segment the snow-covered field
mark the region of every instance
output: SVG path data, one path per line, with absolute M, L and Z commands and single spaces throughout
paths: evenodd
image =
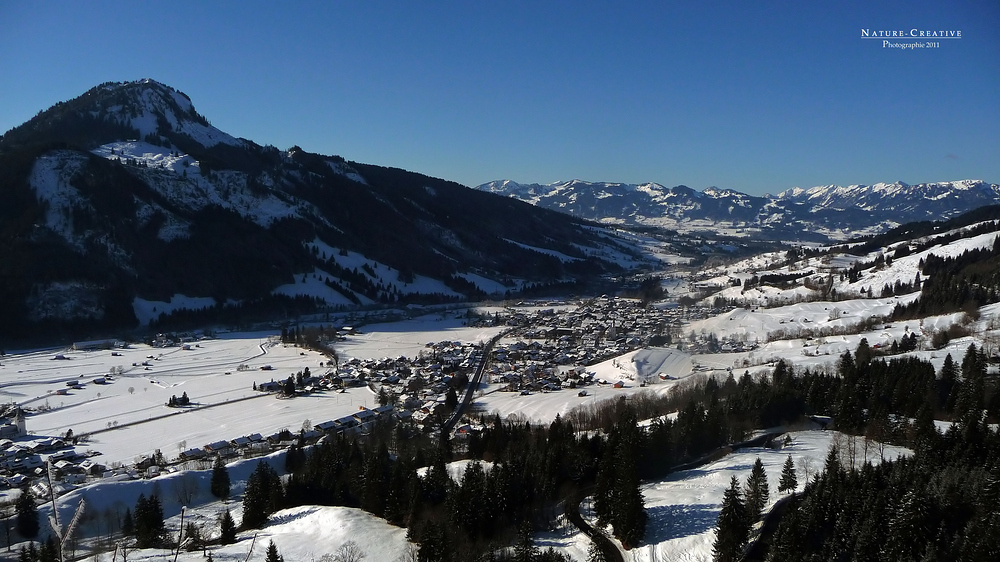
M 53 350 L 9 354 L 0 361 L 0 397 L 30 409 L 26 428 L 33 438 L 64 435 L 71 428 L 75 435 L 92 433 L 89 442 L 76 446 L 79 453 L 89 449 L 102 453 L 95 460 L 104 464 L 132 462 L 135 457 L 159 450 L 170 459 L 182 450 L 256 433 L 267 435 L 285 428 L 296 431 L 308 420 L 314 424 L 348 415 L 362 407 L 375 407 L 375 397 L 368 388 L 352 388 L 343 393 L 319 392 L 285 401 L 253 390 L 254 383 L 282 380 L 308 367 L 313 374 L 325 374 L 327 358 L 321 354 L 274 342 L 274 333 L 246 334 L 224 334 L 217 338 L 192 343 L 190 350 L 134 344 L 129 349 L 93 351 Z M 429 341 L 481 341 L 491 338 L 500 328 L 468 328 L 449 315 L 436 315 L 400 322 L 366 326 L 362 333 L 338 344 L 341 359 L 416 356 Z M 187 408 L 167 408 L 169 397 L 186 392 L 193 405 Z M 120 366 L 124 371 L 103 384 L 93 382 Z M 66 386 L 75 380 L 83 386 L 79 390 Z M 274 370 L 260 370 L 267 365 Z
M 712 560 L 712 544 L 715 539 L 715 528 L 723 496 L 733 475 L 745 484 L 756 458 L 760 457 L 767 473 L 770 495 L 767 510 L 783 496 L 778 491 L 780 473 L 787 456 L 791 454 L 797 470 L 798 490 L 802 490 L 808 477 L 822 470 L 831 444 L 838 439 L 844 439 L 843 435 L 832 431 L 810 430 L 789 433 L 792 443 L 781 449 L 751 448 L 739 450 L 717 461 L 698 468 L 675 473 L 663 480 L 644 484 L 642 490 L 648 515 L 647 532 L 642 544 L 628 553 L 625 559 L 640 562 L 670 561 L 705 562 Z M 552 547 L 578 561 L 586 561 L 590 539 L 565 522 L 561 528 L 552 532 L 540 533 L 537 537 L 538 545 Z M 887 460 L 912 454 L 908 449 L 887 445 L 884 453 Z M 876 464 L 882 460 L 874 443 L 869 446 L 868 460 Z M 858 444 L 858 465 L 864 462 L 862 450 Z M 584 512 L 589 507 L 585 501 Z M 589 519 L 594 524 L 592 512 Z
M 399 356 L 414 357 L 425 349 L 426 344 L 443 341 L 476 342 L 485 342 L 502 331 L 502 327 L 475 328 L 464 326 L 462 320 L 451 314 L 433 314 L 408 320 L 368 325 L 358 334 L 336 344 L 336 349 L 342 360 L 354 358 L 363 359 L 374 359 Z
M 52 351 L 6 356 L 0 369 L 0 396 L 36 411 L 27 417 L 27 430 L 33 437 L 60 436 L 71 428 L 76 436 L 91 432 L 90 440 L 77 446 L 79 453 L 91 448 L 101 453 L 95 460 L 104 464 L 131 462 L 134 457 L 159 450 L 170 459 L 182 450 L 255 433 L 267 435 L 283 428 L 298 430 L 306 419 L 317 423 L 348 414 L 363 406 L 374 406 L 373 394 L 366 388 L 355 388 L 343 393 L 318 393 L 285 401 L 253 390 L 254 383 L 284 379 L 308 367 L 312 373 L 321 374 L 327 370 L 319 365 L 328 358 L 320 354 L 268 341 L 269 334 L 239 334 L 195 343 L 189 351 L 181 348 L 153 348 L 142 343 L 115 352 L 122 355 L 113 357 L 112 351 Z M 165 405 L 171 396 L 181 396 L 185 391 L 193 404 L 186 408 L 169 408 Z M 123 373 L 99 384 L 94 381 L 121 365 Z M 78 390 L 66 386 L 74 380 L 83 386 Z M 248 370 L 237 370 L 242 363 Z M 268 364 L 273 370 L 261 371 Z
M 209 539 L 219 535 L 218 519 L 227 508 L 238 523 L 242 517 L 241 495 L 250 474 L 261 460 L 269 463 L 279 474 L 283 474 L 283 451 L 261 459 L 240 460 L 227 465 L 232 484 L 231 501 L 226 504 L 215 500 L 209 493 L 211 470 L 184 471 L 149 480 L 99 483 L 73 491 L 57 500 L 61 521 L 68 521 L 82 499 L 87 503 L 86 511 L 96 517 L 87 518 L 80 529 L 80 537 L 98 536 L 104 528 L 103 518 L 106 513 L 122 512 L 133 505 L 139 494 L 158 494 L 164 510 L 166 528 L 175 538 L 181 524 L 181 509 L 185 508 L 184 523 L 194 522 Z M 406 529 L 392 526 L 385 521 L 359 509 L 340 507 L 305 506 L 281 511 L 272 515 L 264 529 L 239 533 L 236 544 L 212 548 L 214 560 L 245 560 L 253 544 L 253 554 L 249 560 L 264 560 L 269 541 L 273 540 L 281 555 L 288 561 L 315 561 L 325 554 L 332 554 L 348 541 L 354 541 L 369 560 L 392 561 L 407 549 Z M 173 552 L 166 549 L 146 549 L 128 552 L 128 559 L 137 561 L 173 559 Z M 200 552 L 181 552 L 176 559 L 181 561 L 205 560 Z M 180 499 L 177 492 L 182 482 L 195 491 L 192 497 Z M 38 509 L 43 522 L 51 511 L 50 504 L 42 504 Z M 95 560 L 111 560 L 111 553 L 99 554 Z

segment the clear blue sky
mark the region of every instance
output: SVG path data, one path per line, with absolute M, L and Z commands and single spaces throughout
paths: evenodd
M 498 179 L 545 183 L 564 179 L 682 184 L 699 189 L 712 185 L 758 194 L 802 186 L 903 180 L 908 183 L 975 178 L 1000 184 L 1000 4 L 994 1 L 803 2 L 751 1 L 721 2 L 466 2 L 451 2 L 0 2 L 0 132 L 16 126 L 54 103 L 74 97 L 102 82 L 153 78 L 189 94 L 199 112 L 228 133 L 285 149 L 296 144 L 310 151 L 411 170 L 472 185 Z M 862 30 L 961 30 L 961 40 L 942 39 L 938 49 L 899 50 L 860 36 Z

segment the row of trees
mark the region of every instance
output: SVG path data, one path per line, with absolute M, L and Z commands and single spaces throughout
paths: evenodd
M 800 496 L 794 496 L 768 551 L 768 560 L 994 560 L 1000 552 L 996 533 L 1000 519 L 996 498 L 1000 498 L 1000 435 L 987 426 L 988 416 L 995 416 L 996 388 L 986 380 L 986 361 L 982 350 L 970 345 L 960 367 L 948 356 L 936 378 L 931 364 L 915 359 L 884 361 L 872 360 L 870 351 L 862 344 L 853 357 L 845 354 L 838 365 L 840 387 L 821 391 L 835 410 L 839 429 L 856 432 L 882 429 L 879 439 L 907 444 L 917 452 L 910 458 L 883 462 L 876 467 L 867 459 L 858 463 L 853 436 L 833 445 L 822 470 Z M 734 478 L 724 498 L 714 550 L 715 561 L 742 560 L 760 496 L 752 481 L 759 471 L 757 465 L 743 490 Z M 794 490 L 797 484 L 790 455 L 782 471 L 779 491 Z M 934 429 L 932 413 L 949 415 L 956 421 L 944 436 Z M 917 410 L 913 423 L 896 421 L 897 431 L 885 431 L 889 414 L 899 421 L 900 413 Z M 775 383 L 782 378 L 780 364 L 774 375 Z
M 578 427 L 560 418 L 543 428 L 496 417 L 485 419 L 485 430 L 469 439 L 468 452 L 472 458 L 492 462 L 491 468 L 471 462 L 459 483 L 448 475 L 445 464 L 450 457 L 450 443 L 444 437 L 431 450 L 407 440 L 393 428 L 377 431 L 364 443 L 341 435 L 307 452 L 288 452 L 289 480 L 284 486 L 271 467 L 261 463 L 248 482 L 244 505 L 243 527 L 263 525 L 269 514 L 284 507 L 308 503 L 355 506 L 407 528 L 427 560 L 474 559 L 516 540 L 521 528 L 555 518 L 554 502 L 573 487 L 594 482 L 597 515 L 627 547 L 641 543 L 646 517 L 638 487 L 641 478 L 660 475 L 723 444 L 741 440 L 754 428 L 791 422 L 812 411 L 834 412 L 841 427 L 879 440 L 916 445 L 934 440 L 933 414 L 949 412 L 967 426 L 997 394 L 985 381 L 985 358 L 975 346 L 968 350 L 961 370 L 950 360 L 939 378 L 929 363 L 912 358 L 879 359 L 864 345 L 853 354 L 845 353 L 838 362 L 837 373 L 794 372 L 781 362 L 770 376 L 755 380 L 747 374 L 718 383 L 712 379 L 662 399 L 643 398 L 606 404 L 607 412 L 575 417 L 603 423 L 603 434 L 578 433 Z M 737 495 L 744 506 L 726 510 L 745 513 L 742 520 L 746 526 L 759 516 L 769 494 L 762 466 L 755 466 L 751 479 Z M 675 420 L 660 417 L 644 431 L 636 426 L 636 418 L 654 416 L 657 409 L 679 412 Z M 786 462 L 779 489 L 783 491 L 796 488 L 794 466 Z M 863 466 L 855 457 L 856 451 L 844 449 L 851 466 Z M 422 477 L 416 468 L 430 465 Z M 733 544 L 741 544 L 739 531 Z
M 997 238 L 992 247 L 968 250 L 958 256 L 948 257 L 940 257 L 931 253 L 921 264 L 921 270 L 927 278 L 922 284 L 920 298 L 906 305 L 900 304 L 895 307 L 893 314 L 894 319 L 907 319 L 960 311 L 964 311 L 976 315 L 979 307 L 1000 301 L 1000 238 Z
M 743 489 L 735 475 L 731 479 L 730 486 L 724 494 L 718 522 L 717 534 L 713 547 L 713 560 L 717 562 L 737 562 L 743 559 L 744 550 L 752 532 L 753 527 L 761 518 L 769 499 L 769 485 L 762 461 L 758 456 Z M 794 492 L 798 486 L 793 458 L 789 454 L 780 474 L 779 493 Z
M 951 430 L 918 447 L 912 457 L 852 469 L 846 466 L 838 450 L 831 449 L 823 470 L 807 487 L 803 495 L 793 499 L 773 538 L 767 560 L 795 562 L 815 559 L 918 561 L 930 560 L 979 561 L 996 560 L 1000 553 L 1000 442 L 997 432 L 967 420 L 958 422 Z
M 558 417 L 547 427 L 535 427 L 514 419 L 484 418 L 484 431 L 469 438 L 468 456 L 491 464 L 471 462 L 459 482 L 450 478 L 445 463 L 451 459 L 451 444 L 445 436 L 430 444 L 408 438 L 402 428 L 379 424 L 364 441 L 340 435 L 306 451 L 296 445 L 286 453 L 286 483 L 268 463 L 260 462 L 248 480 L 243 500 L 242 528 L 261 527 L 277 509 L 304 504 L 357 506 L 394 524 L 406 527 L 423 560 L 475 560 L 495 555 L 501 546 L 518 545 L 526 560 L 555 559 L 530 545 L 530 529 L 558 517 L 557 501 L 576 488 L 594 484 L 596 514 L 628 548 L 641 544 L 647 518 L 639 488 L 640 478 L 657 477 L 724 444 L 743 440 L 752 429 L 791 422 L 810 412 L 833 412 L 842 428 L 867 434 L 884 442 L 904 443 L 926 453 L 958 441 L 976 451 L 971 457 L 980 458 L 996 435 L 987 429 L 984 416 L 997 392 L 985 375 L 986 362 L 981 350 L 971 345 L 960 365 L 948 358 L 938 375 L 929 363 L 911 358 L 878 359 L 865 345 L 839 359 L 836 373 L 794 372 L 781 361 L 771 375 L 754 379 L 748 375 L 694 384 L 666 397 L 643 396 L 607 402 L 601 409 L 570 415 L 576 423 Z M 770 492 L 759 458 L 745 484 L 734 482 L 724 502 L 716 551 L 731 553 L 745 544 L 749 529 L 767 503 Z M 165 538 L 159 497 L 140 497 L 133 510 L 127 510 L 122 528 L 141 545 L 154 545 Z M 211 493 L 222 500 L 228 498 L 231 483 L 224 464 L 217 458 L 212 474 Z M 933 428 L 933 415 L 948 414 L 957 421 L 953 435 L 941 438 Z M 789 456 L 778 487 L 781 492 L 797 488 L 794 466 Z M 235 541 L 236 525 L 228 511 L 221 516 L 222 543 Z M 844 474 L 859 466 L 847 448 L 841 450 Z M 645 430 L 635 420 L 677 411 L 676 420 L 660 416 Z M 971 469 L 960 477 L 976 478 Z M 420 476 L 417 468 L 430 467 Z

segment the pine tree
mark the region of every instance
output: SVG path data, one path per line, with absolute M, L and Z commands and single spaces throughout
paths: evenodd
M 637 461 L 641 452 L 643 435 L 636 425 L 636 414 L 628 408 L 613 428 L 600 462 L 595 491 L 595 509 L 600 523 L 611 523 L 615 535 L 627 548 L 636 545 L 644 536 L 647 517 L 641 492 Z
M 279 554 L 275 544 L 272 539 L 269 543 L 266 553 L 266 562 L 283 562 L 283 558 Z
M 221 544 L 225 545 L 235 543 L 237 535 L 235 522 L 231 515 L 230 511 L 227 509 L 222 515 L 220 519 L 221 536 L 220 539 Z
M 718 522 L 716 539 L 713 545 L 713 562 L 738 562 L 741 557 L 743 548 L 749 537 L 749 529 L 746 508 L 741 494 L 739 481 L 736 476 L 732 476 L 730 486 L 724 495 Z
M 369 453 L 365 456 L 362 473 L 361 508 L 379 517 L 383 517 L 385 509 L 387 492 L 387 479 L 388 451 L 382 445 L 378 451 Z
M 221 456 L 216 457 L 213 466 L 210 485 L 211 495 L 224 501 L 229 497 L 231 485 L 227 468 Z
M 839 454 L 839 450 L 835 444 L 830 447 L 824 463 L 824 473 L 828 478 L 836 479 L 841 473 L 841 466 Z
M 38 552 L 35 546 L 34 542 L 29 542 L 28 548 L 22 546 L 19 552 L 19 562 L 38 562 Z
M 615 533 L 626 548 L 634 547 L 639 543 L 645 534 L 647 519 L 643 498 L 640 488 L 640 481 L 634 455 L 620 459 L 619 488 L 617 495 L 617 514 L 613 524 Z
M 514 560 L 517 562 L 532 562 L 538 556 L 539 551 L 535 545 L 531 535 L 532 531 L 530 523 L 524 519 L 519 529 L 517 543 L 515 547 L 515 553 Z
M 285 460 L 285 471 L 289 474 L 293 474 L 299 471 L 305 464 L 306 456 L 301 446 L 297 443 L 293 443 L 286 451 Z
M 769 498 L 769 487 L 766 474 L 761 459 L 757 456 L 750 475 L 747 480 L 746 487 L 746 507 L 749 525 L 759 521 Z
M 15 523 L 15 527 L 18 533 L 23 537 L 29 539 L 35 538 L 39 532 L 39 517 L 35 503 L 34 497 L 29 490 L 25 490 L 18 498 L 15 505 L 16 518 Z
M 587 562 L 607 562 L 607 559 L 597 543 L 591 540 L 588 550 L 588 555 Z
M 442 562 L 448 560 L 449 551 L 446 537 L 442 528 L 435 522 L 431 520 L 425 526 L 420 536 L 418 558 L 420 562 Z
M 135 531 L 134 521 L 131 510 L 130 508 L 127 508 L 123 517 L 121 528 L 123 535 L 127 537 L 134 535 Z
M 184 529 L 183 536 L 183 543 L 186 543 L 185 547 L 189 551 L 197 550 L 202 548 L 201 528 L 197 524 L 193 522 L 188 522 Z
M 795 472 L 794 462 L 791 455 L 789 454 L 783 466 L 779 482 L 779 492 L 791 491 L 795 491 L 797 487 L 797 478 Z
M 163 538 L 165 531 L 162 506 L 157 495 L 153 493 L 148 499 L 141 493 L 137 500 L 134 512 L 135 526 L 135 533 L 137 544 L 140 548 L 146 548 L 157 545 Z
M 248 479 L 244 495 L 243 506 L 243 517 L 242 524 L 243 528 L 258 528 L 266 522 L 268 515 L 279 509 L 283 498 L 280 478 L 271 466 L 261 460 Z
M 885 552 L 892 560 L 916 560 L 927 543 L 933 536 L 927 526 L 929 515 L 928 501 L 922 495 L 910 490 L 902 497 L 891 514 L 888 525 L 887 542 L 885 546 Z
M 41 544 L 38 553 L 38 562 L 59 562 L 59 552 L 55 542 L 55 539 L 50 535 L 46 541 Z
M 956 388 L 958 396 L 955 406 L 955 413 L 964 429 L 973 428 L 981 424 L 984 405 L 985 390 L 986 360 L 981 350 L 977 351 L 975 344 L 970 344 L 961 364 L 962 382 Z
M 957 398 L 957 394 L 952 394 L 956 384 L 958 376 L 958 368 L 953 359 L 950 352 L 946 357 L 940 371 L 938 383 L 938 396 L 939 406 L 949 413 L 954 411 L 955 401 Z

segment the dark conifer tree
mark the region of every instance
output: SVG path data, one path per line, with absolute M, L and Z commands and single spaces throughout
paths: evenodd
M 532 529 L 530 523 L 524 519 L 519 529 L 517 541 L 514 550 L 514 562 L 532 562 L 539 555 L 539 551 L 532 538 Z
M 606 448 L 602 453 L 595 491 L 595 510 L 600 521 L 610 523 L 613 528 L 615 536 L 626 546 L 635 546 L 644 536 L 647 517 L 641 492 L 638 470 L 638 462 L 643 446 L 643 435 L 636 424 L 636 415 L 632 408 L 626 407 L 612 431 Z
M 608 562 L 608 561 L 603 552 L 599 546 L 596 542 L 591 541 L 591 542 L 588 548 L 588 555 L 587 562 Z
M 884 555 L 893 560 L 918 560 L 931 537 L 931 531 L 928 527 L 929 519 L 929 507 L 925 498 L 911 490 L 906 493 L 899 501 L 892 513 L 889 522 Z
M 838 448 L 835 446 L 831 446 L 826 457 L 824 465 L 824 475 L 830 478 L 837 478 L 841 473 L 841 465 Z
M 130 508 L 126 508 L 122 521 L 121 528 L 123 535 L 127 537 L 134 535 L 135 531 L 134 521 L 131 510 Z
M 59 552 L 54 538 L 50 535 L 45 542 L 41 543 L 38 554 L 38 562 L 59 562 Z
M 619 482 L 619 493 L 617 494 L 618 512 L 614 526 L 615 534 L 627 549 L 636 546 L 645 535 L 647 516 L 640 487 L 640 483 L 634 455 L 620 459 Z
M 752 524 L 760 520 L 763 510 L 766 505 L 769 498 L 769 487 L 765 470 L 762 463 L 761 459 L 757 456 L 750 475 L 747 480 L 746 487 L 745 501 L 749 524 Z
M 237 538 L 236 525 L 234 520 L 229 510 L 227 509 L 220 518 L 220 525 L 221 533 L 220 542 L 224 545 L 235 543 Z
M 271 466 L 263 461 L 259 461 L 254 471 L 248 479 L 244 494 L 242 527 L 246 529 L 251 528 L 258 528 L 266 522 L 268 516 L 279 508 L 283 497 L 280 478 Z
M 789 454 L 783 466 L 779 482 L 779 492 L 795 491 L 797 487 L 797 480 L 794 463 L 791 454 Z
M 304 467 L 306 460 L 306 456 L 302 447 L 298 443 L 294 443 L 286 450 L 285 461 L 285 471 L 290 474 L 296 473 Z
M 386 504 L 388 472 L 388 452 L 383 445 L 376 451 L 372 451 L 365 455 L 362 475 L 361 508 L 379 517 L 384 517 Z
M 162 506 L 157 495 L 153 493 L 148 499 L 141 493 L 135 504 L 134 515 L 135 534 L 137 545 L 141 548 L 147 548 L 157 545 L 162 539 L 165 532 Z
M 213 466 L 210 484 L 210 491 L 213 496 L 224 501 L 228 499 L 230 492 L 231 484 L 227 468 L 221 456 L 216 456 Z
M 32 540 L 27 547 L 22 546 L 19 552 L 19 562 L 39 562 L 39 556 L 38 551 L 35 546 L 34 542 Z
M 266 562 L 283 562 L 283 558 L 279 555 L 278 550 L 272 539 L 269 543 L 266 553 Z
M 423 530 L 420 535 L 418 558 L 419 562 L 446 562 L 450 559 L 448 544 L 443 530 L 437 523 L 432 520 L 427 522 Z
M 738 479 L 733 475 L 729 489 L 725 492 L 718 521 L 716 540 L 713 545 L 713 562 L 738 562 L 742 556 L 742 550 L 749 537 L 748 518 Z
M 946 357 L 939 374 L 938 387 L 938 402 L 945 412 L 950 413 L 954 411 L 954 402 L 952 398 L 952 394 L 958 378 L 958 368 L 955 364 L 950 352 Z
M 15 510 L 16 516 L 15 523 L 15 527 L 19 535 L 30 540 L 38 536 L 39 530 L 39 518 L 33 494 L 26 489 L 18 498 L 15 505 Z

